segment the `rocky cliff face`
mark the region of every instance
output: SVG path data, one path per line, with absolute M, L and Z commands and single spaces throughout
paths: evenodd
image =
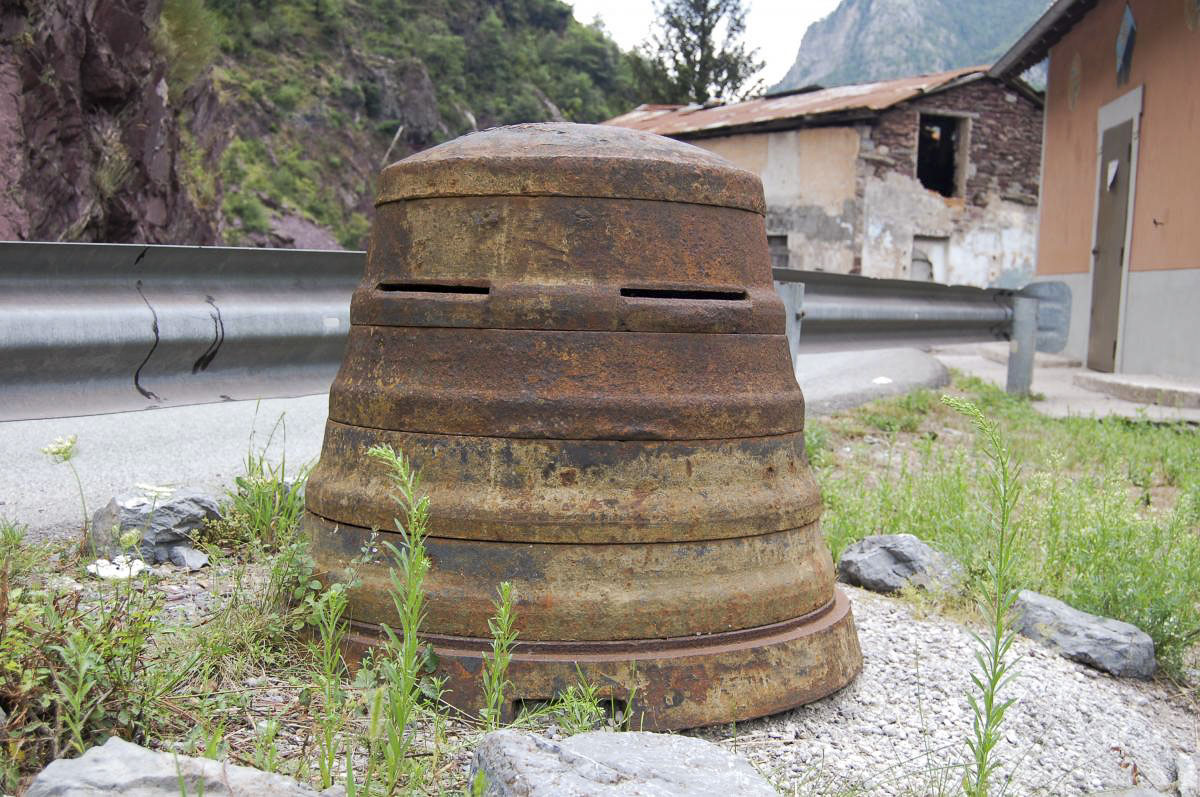
M 815 84 L 826 86 L 875 81 L 992 62 L 1012 44 L 1047 7 L 1047 0 L 990 0 L 986 2 L 964 2 L 960 0 L 843 0 L 831 15 L 811 25 L 802 40 L 795 63 L 773 91 L 793 89 Z
M 218 228 L 213 213 L 198 207 L 181 187 L 179 175 L 180 131 L 169 102 L 165 62 L 152 47 L 151 32 L 159 11 L 156 0 L 4 0 L 0 9 L 0 161 L 0 239 L 109 241 L 114 240 L 215 242 Z

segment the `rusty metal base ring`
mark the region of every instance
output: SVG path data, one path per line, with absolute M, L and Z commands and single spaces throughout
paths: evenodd
M 741 721 L 784 711 L 828 695 L 851 682 L 861 669 L 861 656 L 848 599 L 839 589 L 829 605 L 805 616 L 759 628 L 692 637 L 611 642 L 518 642 L 509 670 L 510 687 L 504 708 L 504 720 L 511 720 L 522 706 L 547 702 L 583 678 L 599 687 L 598 694 L 606 701 L 613 701 L 628 714 L 630 729 L 661 731 L 711 725 L 714 715 L 724 721 Z M 446 678 L 446 701 L 471 717 L 478 717 L 484 702 L 480 684 L 485 651 L 490 651 L 491 640 L 427 634 L 438 658 L 438 675 Z M 346 643 L 348 657 L 355 663 L 382 639 L 378 626 L 354 622 Z

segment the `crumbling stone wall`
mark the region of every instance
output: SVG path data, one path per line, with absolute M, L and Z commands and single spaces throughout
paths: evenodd
M 968 166 L 965 199 L 970 204 L 982 207 L 988 205 L 990 193 L 1036 203 L 1040 173 L 1042 108 L 1023 94 L 993 80 L 983 78 L 952 89 L 909 102 L 883 112 L 869 131 L 869 143 L 863 149 L 892 160 L 890 165 L 882 159 L 876 166 L 877 177 L 889 168 L 909 177 L 916 177 L 919 114 L 946 112 L 970 115 Z
M 1037 201 L 1041 154 L 1042 108 L 1030 98 L 998 82 L 984 78 L 883 111 L 871 125 L 862 128 L 863 144 L 859 160 L 863 213 L 862 236 L 854 242 L 859 272 L 870 277 L 925 278 L 956 284 L 1019 286 L 1034 274 L 1037 221 Z M 924 187 L 917 179 L 918 122 L 921 113 L 965 116 L 969 121 L 965 188 L 961 197 L 945 197 Z M 930 258 L 928 275 L 914 273 L 913 263 Z

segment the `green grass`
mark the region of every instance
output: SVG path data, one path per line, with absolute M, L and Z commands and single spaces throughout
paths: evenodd
M 454 793 L 467 787 L 456 761 L 496 719 L 507 692 L 505 665 L 521 621 L 512 614 L 512 598 L 501 590 L 493 625 L 496 644 L 488 675 L 491 712 L 484 718 L 456 716 L 442 701 L 428 646 L 414 645 L 424 614 L 421 584 L 428 562 L 420 548 L 429 509 L 416 474 L 398 452 L 380 451 L 362 465 L 388 468 L 408 540 L 392 553 L 392 595 L 401 623 L 372 661 L 352 676 L 337 644 L 346 631 L 345 598 L 355 574 L 329 585 L 317 572 L 298 524 L 302 509 L 299 489 L 284 485 L 284 467 L 267 462 L 262 451 L 249 446 L 245 472 L 229 490 L 226 523 L 214 526 L 205 540 L 214 562 L 204 576 L 214 607 L 198 620 L 168 621 L 154 575 L 126 584 L 95 584 L 81 574 L 77 559 L 28 542 L 20 525 L 0 521 L 0 704 L 9 715 L 0 735 L 0 790 L 18 791 L 22 780 L 56 754 L 73 754 L 112 735 L 267 767 L 318 785 L 346 782 L 353 794 L 370 793 L 370 782 L 402 792 Z M 1023 464 L 1021 501 L 1011 508 L 1011 583 L 1063 598 L 1079 608 L 1133 622 L 1151 634 L 1167 672 L 1178 673 L 1200 625 L 1195 586 L 1200 580 L 1200 435 L 1196 427 L 1121 420 L 1050 420 L 1035 413 L 1030 405 L 975 380 L 957 379 L 953 392 L 975 403 L 996 423 L 1008 449 Z M 965 420 L 925 391 L 810 423 L 805 438 L 827 505 L 823 523 L 835 557 L 851 541 L 873 533 L 912 532 L 964 561 L 972 590 L 996 596 L 994 497 L 989 491 L 989 452 Z M 553 722 L 570 733 L 630 720 L 581 677 L 549 705 L 526 706 L 513 723 L 519 728 Z M 307 728 L 302 754 L 282 755 L 280 737 Z M 272 702 L 253 684 L 269 676 L 270 690 L 286 696 Z M 82 592 L 57 583 L 66 574 L 84 582 Z
M 998 423 L 1015 457 L 1025 464 L 1023 494 L 1012 520 L 1020 542 L 1014 576 L 1020 586 L 1057 597 L 1080 609 L 1130 622 L 1145 630 L 1155 641 L 1159 660 L 1168 673 L 1179 674 L 1185 652 L 1195 643 L 1200 623 L 1200 433 L 1196 426 L 1121 419 L 1051 419 L 1038 414 L 1027 400 L 1013 398 L 980 380 L 958 377 L 953 392 L 972 401 Z M 810 423 L 806 436 L 826 507 L 822 523 L 835 560 L 849 543 L 872 534 L 912 533 L 959 559 L 966 566 L 971 587 L 981 587 L 987 576 L 985 557 L 990 526 L 986 505 L 985 455 L 963 419 L 923 391 Z

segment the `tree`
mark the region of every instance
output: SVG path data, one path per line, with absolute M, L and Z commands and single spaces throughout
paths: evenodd
M 746 10 L 740 0 L 655 0 L 657 18 L 652 36 L 630 57 L 636 86 L 643 101 L 666 103 L 705 103 L 712 99 L 728 100 L 744 98 L 761 90 L 762 82 L 754 77 L 765 65 L 757 57 L 757 49 L 749 49 L 740 39 L 744 35 Z

